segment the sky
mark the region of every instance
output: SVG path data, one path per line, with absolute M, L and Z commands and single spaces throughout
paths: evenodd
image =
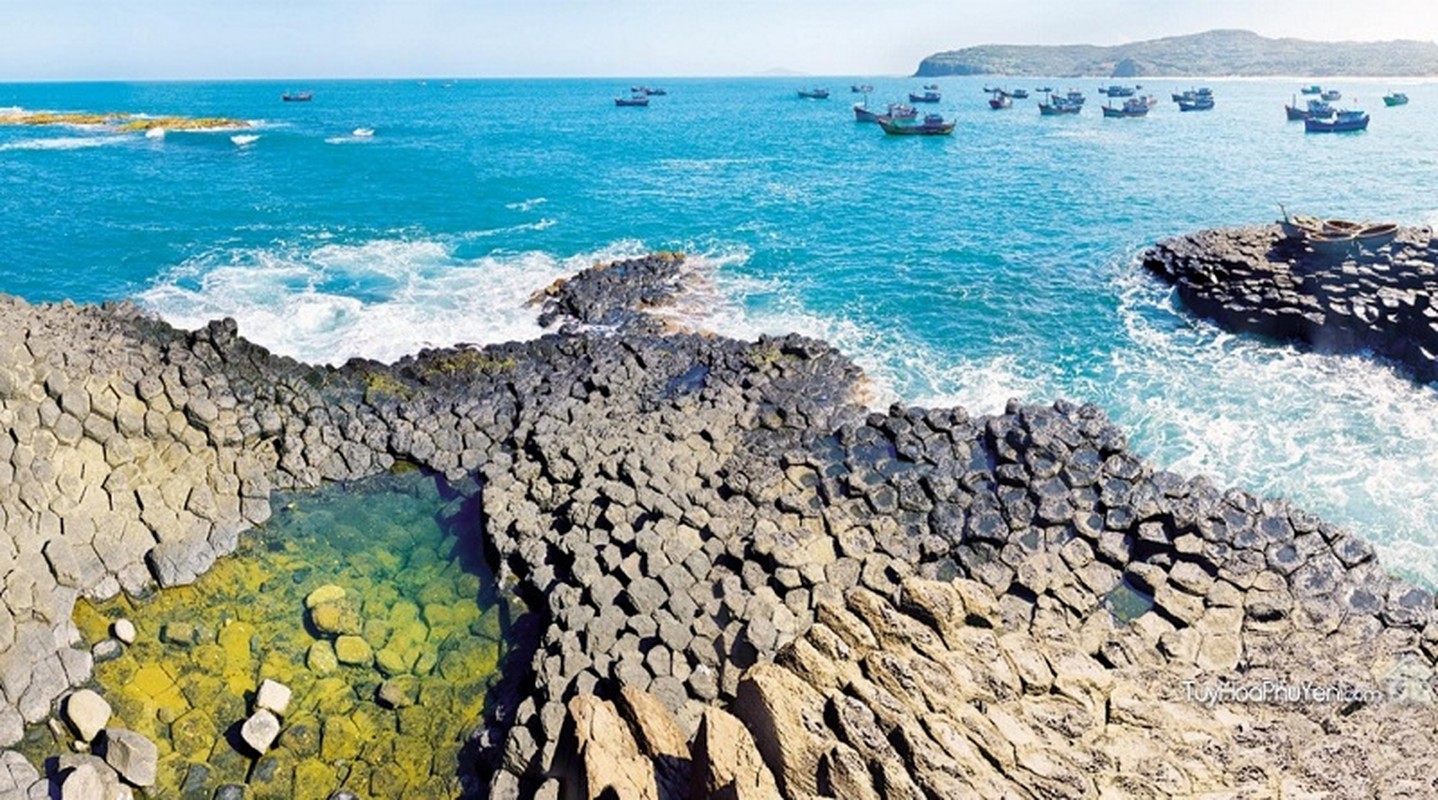
M 778 68 L 817 75 L 909 75 L 923 57 L 937 51 L 987 43 L 1046 44 L 1079 43 L 1108 44 L 1222 28 L 1244 28 L 1266 35 L 1328 40 L 1438 39 L 1438 9 L 1431 0 L 1373 0 L 1349 4 L 1294 0 L 694 0 L 0 0 L 0 82 L 35 80 L 336 77 L 502 77 L 752 75 Z

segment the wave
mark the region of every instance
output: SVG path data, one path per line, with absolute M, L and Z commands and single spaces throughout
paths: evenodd
M 244 336 L 280 354 L 315 363 L 339 364 L 354 356 L 390 361 L 423 348 L 468 343 L 483 344 L 535 338 L 544 333 L 528 300 L 537 289 L 595 263 L 645 252 L 641 242 L 622 241 L 600 250 L 562 257 L 542 252 L 496 253 L 475 258 L 457 256 L 456 247 L 464 237 L 449 239 L 381 239 L 356 244 L 314 243 L 258 249 L 222 250 L 198 256 L 171 270 L 138 296 L 138 303 L 179 327 L 195 327 L 222 316 L 235 317 Z
M 87 136 L 85 137 L 54 137 L 31 139 L 0 144 L 0 152 L 7 151 L 65 151 L 123 144 L 127 139 L 116 136 Z
M 505 209 L 527 212 L 549 201 L 544 197 L 536 197 L 517 202 L 506 204 Z

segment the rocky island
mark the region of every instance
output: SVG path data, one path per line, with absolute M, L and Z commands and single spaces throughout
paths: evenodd
M 1214 30 L 1196 34 L 1161 38 L 1111 46 L 1075 45 L 1013 45 L 989 44 L 936 53 L 923 59 L 914 75 L 924 77 L 951 75 L 1003 75 L 1057 77 L 1242 76 L 1425 76 L 1438 74 L 1438 43 L 1407 40 L 1380 42 L 1319 42 L 1288 38 L 1270 38 L 1245 30 Z
M 100 655 L 72 619 L 78 599 L 171 592 L 196 580 L 271 519 L 273 494 L 362 479 L 413 464 L 445 482 L 502 584 L 524 602 L 482 724 L 455 744 L 473 769 L 457 791 L 473 797 L 816 798 L 1261 796 L 1431 796 L 1438 767 L 1432 676 L 1438 641 L 1432 593 L 1391 577 L 1365 542 L 1287 503 L 1164 471 L 1140 458 L 1098 408 L 1061 401 L 975 417 L 961 409 L 865 408 L 861 370 L 826 343 L 792 335 L 745 342 L 671 327 L 650 312 L 675 300 L 694 277 L 680 254 L 665 254 L 593 267 L 536 295 L 555 332 L 533 341 L 424 351 L 389 365 L 356 360 L 337 368 L 306 366 L 245 341 L 231 320 L 179 331 L 124 304 L 81 306 L 0 300 L 0 581 L 0 747 L 49 722 L 59 749 L 100 737 L 100 758 L 31 762 L 13 751 L 0 754 L 0 798 L 44 797 L 97 785 L 173 797 L 201 762 L 232 758 L 224 742 L 207 755 L 136 740 L 118 720 L 99 733 L 67 712 L 96 704 L 83 690 Z M 363 735 L 352 726 L 320 725 L 316 755 L 290 766 L 294 796 L 381 797 L 363 747 L 336 772 L 326 741 Z M 291 748 L 262 664 L 238 679 L 254 690 L 254 741 Z M 265 787 L 199 784 L 183 797 L 267 797 Z M 402 708 L 375 724 L 404 727 Z M 344 600 L 328 588 L 315 607 Z

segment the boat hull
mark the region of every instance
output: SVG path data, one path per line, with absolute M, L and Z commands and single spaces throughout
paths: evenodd
M 1386 106 L 1391 107 L 1405 105 L 1409 102 L 1409 100 L 1406 95 L 1400 95 L 1398 96 L 1386 96 L 1383 98 Z
M 954 122 L 949 122 L 938 124 L 902 124 L 886 119 L 879 119 L 879 123 L 887 135 L 902 136 L 944 136 L 951 135 L 955 126 Z
M 1365 115 L 1357 120 L 1337 120 L 1329 121 L 1311 118 L 1305 119 L 1305 131 L 1310 133 L 1341 132 L 1355 132 L 1367 129 L 1371 117 Z
M 877 123 L 882 116 L 874 112 L 859 104 L 854 104 L 853 109 L 856 122 L 873 123 Z
M 941 98 L 938 94 L 932 93 L 919 94 L 913 93 L 909 93 L 909 101 L 912 103 L 939 103 Z

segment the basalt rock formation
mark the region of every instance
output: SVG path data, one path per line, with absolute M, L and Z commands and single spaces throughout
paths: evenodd
M 242 340 L 231 321 L 184 333 L 124 307 L 33 306 L 11 299 L 0 312 L 0 448 L 4 609 L 0 614 L 0 742 L 9 742 L 90 672 L 69 617 L 74 599 L 190 582 L 269 514 L 269 492 L 367 476 L 407 460 L 443 475 L 480 507 L 479 530 L 501 577 L 531 608 L 472 756 L 485 764 L 480 796 L 601 796 L 606 781 L 631 781 L 636 796 L 857 797 L 1173 795 L 1206 791 L 1431 791 L 1438 758 L 1430 680 L 1438 643 L 1431 593 L 1388 577 L 1365 543 L 1286 504 L 1157 470 L 1129 451 L 1124 436 L 1095 406 L 1015 404 L 996 416 L 900 407 L 874 414 L 858 403 L 861 371 L 825 343 L 792 335 L 747 342 L 653 326 L 639 310 L 671 303 L 682 286 L 683 259 L 657 256 L 589 271 L 539 296 L 563 331 L 531 342 L 427 351 L 388 366 L 355 360 L 337 369 L 302 366 Z M 1367 692 L 1335 702 L 1203 706 L 1204 689 L 1265 680 L 1271 685 L 1350 686 Z M 1321 768 L 1335 758 L 1354 765 L 1341 775 Z
M 1403 229 L 1393 242 L 1373 252 L 1356 247 L 1334 254 L 1313 251 L 1301 238 L 1286 237 L 1277 225 L 1203 231 L 1163 241 L 1143 255 L 1145 267 L 1176 286 L 1178 296 L 1189 309 L 1229 329 L 1304 343 L 1324 352 L 1353 353 L 1368 351 L 1393 361 L 1422 382 L 1438 379 L 1438 250 L 1427 229 Z

